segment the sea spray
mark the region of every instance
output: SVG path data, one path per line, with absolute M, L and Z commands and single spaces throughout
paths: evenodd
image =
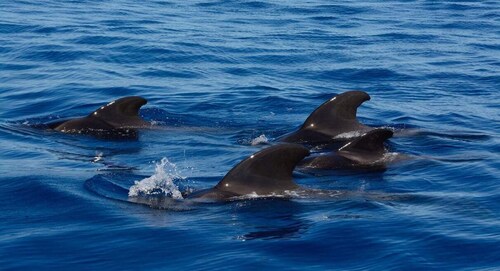
M 174 182 L 175 179 L 184 179 L 179 173 L 175 164 L 170 162 L 167 158 L 162 158 L 160 162 L 156 163 L 155 172 L 153 175 L 140 181 L 136 181 L 134 185 L 130 187 L 128 195 L 131 197 L 143 196 L 156 195 L 164 195 L 170 197 L 174 199 L 184 199 L 178 187 Z
M 251 141 L 251 145 L 254 146 L 262 144 L 267 144 L 269 141 L 267 137 L 263 134 L 261 134 L 261 135 L 257 137 L 252 140 Z

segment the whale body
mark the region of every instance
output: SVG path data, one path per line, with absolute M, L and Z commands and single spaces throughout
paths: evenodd
M 241 200 L 255 197 L 264 198 L 303 198 L 344 199 L 352 196 L 357 197 L 361 195 L 372 199 L 381 200 L 405 198 L 405 195 L 370 193 L 356 191 L 313 189 L 298 185 L 293 179 L 294 169 L 307 162 L 310 151 L 302 145 L 290 143 L 281 143 L 264 149 L 250 156 L 239 163 L 233 168 L 212 188 L 191 192 L 182 193 L 183 200 L 176 199 L 164 195 L 128 196 L 125 201 L 147 205 L 153 208 L 168 209 L 191 209 L 196 203 Z M 346 147 L 341 150 L 347 157 L 351 153 L 355 157 L 364 150 L 357 151 L 357 143 L 353 142 L 351 147 Z M 93 190 L 98 186 L 99 179 L 87 181 L 86 186 Z M 381 129 L 373 133 L 388 137 L 391 131 L 386 129 Z M 364 137 L 361 141 L 379 140 L 376 136 Z M 105 186 L 113 196 L 118 188 L 114 187 L 110 189 Z M 377 155 L 366 157 L 366 161 L 373 161 Z
M 356 116 L 358 107 L 365 101 L 370 100 L 370 96 L 366 92 L 360 91 L 348 91 L 334 97 L 324 103 L 313 111 L 298 130 L 277 139 L 282 142 L 308 144 L 316 144 L 329 143 L 333 141 L 338 140 L 338 136 L 344 134 L 354 132 L 361 133 L 365 133 L 375 128 L 373 128 L 362 124 L 358 121 Z
M 307 157 L 299 163 L 298 167 L 304 169 L 333 169 L 354 168 L 377 169 L 385 169 L 387 162 L 386 156 L 388 152 L 384 144 L 385 141 L 393 136 L 393 130 L 382 128 L 378 128 L 373 130 L 369 131 L 358 138 L 354 139 L 343 146 L 336 151 L 332 151 L 328 153 Z
M 48 128 L 65 133 L 92 134 L 92 135 L 115 134 L 136 134 L 134 129 L 147 127 L 151 125 L 138 115 L 140 107 L 146 104 L 147 100 L 138 96 L 131 96 L 118 99 L 103 106 L 88 115 L 84 117 L 50 123 L 48 124 Z
M 282 195 L 289 191 L 296 190 L 300 188 L 293 180 L 292 175 L 295 166 L 305 157 L 310 153 L 308 149 L 300 145 L 287 143 L 275 145 L 262 150 L 252 155 L 241 162 L 228 172 L 222 180 L 213 188 L 196 192 L 187 196 L 190 198 L 216 200 L 223 200 L 240 196 L 249 195 Z
M 227 173 L 223 179 L 213 188 L 198 191 L 185 195 L 185 199 L 197 201 L 224 201 L 258 197 L 293 197 L 336 198 L 346 197 L 357 192 L 341 190 L 327 190 L 306 188 L 297 184 L 293 179 L 293 172 L 296 168 L 322 164 L 324 158 L 309 157 L 310 151 L 302 145 L 290 143 L 281 143 L 262 150 L 243 160 Z M 345 145 L 335 155 L 341 157 L 349 164 L 372 167 L 378 166 L 377 162 L 386 152 L 383 142 L 392 135 L 392 131 L 388 129 L 377 129 Z M 326 159 L 322 169 L 338 166 L 331 163 L 332 159 Z

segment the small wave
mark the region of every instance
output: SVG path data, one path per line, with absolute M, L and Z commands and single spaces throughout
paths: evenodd
M 410 75 L 395 71 L 391 69 L 377 68 L 357 69 L 347 68 L 342 69 L 336 69 L 332 70 L 322 71 L 317 74 L 314 74 L 315 77 L 325 79 L 338 79 L 345 80 L 347 79 L 357 81 L 370 81 L 375 79 L 380 81 L 381 80 L 410 80 L 415 79 Z
M 278 193 L 273 192 L 268 194 L 258 194 L 254 192 L 247 194 L 230 198 L 230 200 L 236 201 L 241 200 L 261 199 L 278 198 L 302 198 L 305 196 L 301 194 L 301 191 L 289 190 L 285 190 L 284 192 Z
M 195 78 L 202 77 L 202 75 L 198 73 L 191 71 L 179 71 L 160 69 L 147 69 L 149 70 L 140 73 L 139 75 L 143 77 L 152 78 Z
M 128 195 L 130 197 L 146 196 L 155 195 L 162 195 L 170 197 L 174 199 L 183 199 L 182 193 L 180 191 L 178 187 L 174 182 L 175 179 L 184 179 L 179 173 L 175 164 L 170 162 L 167 158 L 162 158 L 160 162 L 156 164 L 155 171 L 153 175 L 140 181 L 135 181 L 134 185 L 130 187 Z
M 285 190 L 281 192 L 277 193 L 273 192 L 268 194 L 258 194 L 255 192 L 243 195 L 230 198 L 230 200 L 235 201 L 243 200 L 264 199 L 300 199 L 340 199 L 341 197 L 346 195 L 346 191 L 336 190 L 328 190 L 305 188 L 301 188 L 293 190 Z M 361 193 L 364 192 L 363 188 L 357 192 Z

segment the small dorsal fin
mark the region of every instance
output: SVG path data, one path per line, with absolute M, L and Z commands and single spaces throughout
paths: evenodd
M 94 118 L 99 118 L 111 124 L 116 128 L 143 127 L 149 124 L 145 121 L 138 115 L 140 107 L 147 103 L 147 100 L 141 97 L 137 96 L 131 96 L 118 99 L 103 106 L 92 113 L 87 117 Z
M 376 160 L 380 158 L 385 154 L 386 150 L 384 143 L 387 139 L 393 137 L 393 131 L 389 129 L 382 128 L 378 128 L 370 131 L 348 143 L 339 149 L 337 153 L 339 155 L 349 159 L 357 161 L 366 160 Z
M 358 121 L 356 115 L 358 107 L 365 101 L 370 100 L 370 96 L 366 92 L 360 91 L 349 91 L 338 95 L 327 101 L 317 108 L 305 121 L 301 129 L 309 128 L 307 129 L 330 130 L 334 129 L 342 132 L 349 131 L 354 127 L 363 126 Z M 350 127 L 343 127 L 348 126 Z
M 291 190 L 298 187 L 292 178 L 292 172 L 296 165 L 305 157 L 309 155 L 309 150 L 301 145 L 291 144 L 278 144 L 260 151 L 252 155 L 238 164 L 230 171 L 226 175 L 216 186 L 216 189 L 236 195 L 244 195 L 254 193 L 261 195 L 268 195 L 274 193 L 280 193 L 286 190 Z

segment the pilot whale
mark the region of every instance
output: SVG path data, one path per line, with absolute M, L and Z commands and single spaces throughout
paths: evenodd
M 120 186 L 108 183 L 102 187 L 99 183 L 102 178 L 96 177 L 86 181 L 86 187 L 98 194 L 103 194 L 108 197 L 149 206 L 153 208 L 181 210 L 189 210 L 198 203 L 211 202 L 221 202 L 239 200 L 257 197 L 262 198 L 307 198 L 344 199 L 352 196 L 358 199 L 360 195 L 369 199 L 380 200 L 386 200 L 405 199 L 407 195 L 388 194 L 384 193 L 341 190 L 333 190 L 313 189 L 298 185 L 293 179 L 293 172 L 299 162 L 309 155 L 310 151 L 302 145 L 290 143 L 280 143 L 264 149 L 250 156 L 239 163 L 232 169 L 212 188 L 196 191 L 190 191 L 182 192 L 182 199 L 177 199 L 163 193 L 148 195 L 138 195 L 130 196 L 129 191 Z M 122 196 L 115 196 L 119 190 L 123 191 Z
M 293 173 L 298 164 L 306 157 L 310 155 L 310 151 L 302 145 L 290 143 L 281 143 L 267 148 L 260 151 L 243 160 L 232 169 L 212 188 L 183 194 L 185 204 L 209 201 L 228 201 L 256 197 L 266 198 L 275 197 L 286 198 L 301 197 L 309 197 L 331 199 L 345 198 L 354 195 L 360 195 L 359 191 L 333 190 L 313 189 L 298 185 L 293 179 Z M 128 200 L 153 206 L 160 204 L 170 205 L 173 202 L 169 202 L 163 197 L 144 198 L 136 197 Z M 390 197 L 390 194 L 363 193 L 363 195 L 369 198 L 377 198 Z M 383 137 L 388 135 L 390 130 L 383 130 L 375 133 Z M 369 141 L 377 136 L 375 136 L 364 139 Z M 347 148 L 346 154 L 352 149 Z
M 147 100 L 138 96 L 132 96 L 128 97 L 124 97 L 111 102 L 101 107 L 88 115 L 84 117 L 61 121 L 47 124 L 50 129 L 66 133 L 74 133 L 99 135 L 113 133 L 134 133 L 136 128 L 144 128 L 150 126 L 151 124 L 141 118 L 138 114 L 140 107 L 146 104 Z
M 366 92 L 360 91 L 348 91 L 338 95 L 325 102 L 313 111 L 298 130 L 278 138 L 278 141 L 291 143 L 312 144 L 319 144 L 330 143 L 333 141 L 339 141 L 338 137 L 343 134 L 352 132 L 361 133 L 365 133 L 375 128 L 373 128 L 362 124 L 358 121 L 356 116 L 358 107 L 365 101 L 370 100 L 370 96 Z
M 295 194 L 310 195 L 308 194 L 335 196 L 339 195 L 340 191 L 323 191 L 304 188 L 293 181 L 293 172 L 297 165 L 303 167 L 326 168 L 333 168 L 343 165 L 372 166 L 378 166 L 379 162 L 387 151 L 383 142 L 394 134 L 390 129 L 374 129 L 346 144 L 337 151 L 334 158 L 329 155 L 318 156 L 310 158 L 305 158 L 310 155 L 309 149 L 300 144 L 288 143 L 280 143 L 259 151 L 242 161 L 229 171 L 225 176 L 215 187 L 185 195 L 187 199 L 224 200 L 251 195 L 269 197 Z
M 224 178 L 213 188 L 195 192 L 187 196 L 188 199 L 224 200 L 231 198 L 248 195 L 261 195 L 259 196 L 283 195 L 288 192 L 300 189 L 299 185 L 294 182 L 292 176 L 294 168 L 302 159 L 310 154 L 308 149 L 298 144 L 282 143 L 262 150 L 252 155 L 238 164 L 226 174 Z
M 303 160 L 298 164 L 298 168 L 305 169 L 333 169 L 354 168 L 377 169 L 385 169 L 386 165 L 389 161 L 386 157 L 388 151 L 384 144 L 386 140 L 392 137 L 394 131 L 384 128 L 379 128 L 366 132 L 360 137 L 354 139 L 338 149 L 337 151 L 332 151 L 326 154 L 322 154 L 308 157 Z

